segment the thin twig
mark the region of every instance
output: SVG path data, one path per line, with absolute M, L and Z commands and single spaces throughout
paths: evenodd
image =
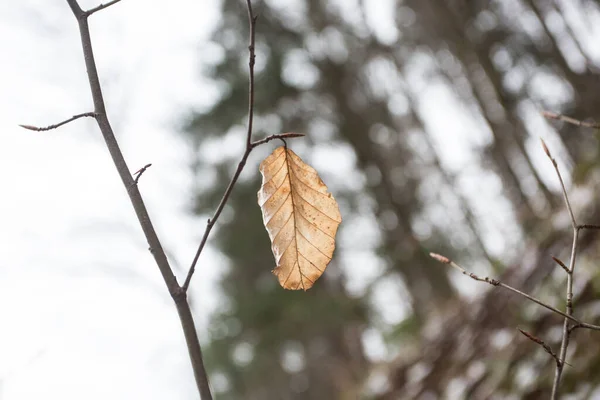
M 95 7 L 84 12 L 88 17 L 98 11 L 102 10 L 115 4 L 121 1 L 122 0 L 113 0 L 109 2 L 104 4 L 100 4 L 99 6 Z
M 556 161 L 552 156 L 550 152 L 543 139 L 540 139 L 544 150 L 546 154 L 552 163 L 561 185 L 564 200 L 571 219 L 571 223 L 574 230 L 578 228 L 571 205 L 568 198 L 566 188 L 561 174 Z
M 573 239 L 570 260 L 568 269 L 569 269 L 567 276 L 567 289 L 566 314 L 571 317 L 573 313 L 573 276 L 578 246 L 578 239 L 579 229 L 573 229 Z M 560 381 L 564 367 L 563 364 L 566 359 L 566 355 L 568 347 L 570 335 L 569 330 L 569 319 L 565 318 L 563 325 L 563 330 L 559 358 L 564 361 L 556 367 L 555 374 L 555 378 L 553 383 L 551 399 L 554 400 L 558 399 L 558 393 Z M 584 326 L 580 322 L 575 324 Z
M 75 120 L 85 117 L 95 117 L 98 115 L 94 112 L 88 112 L 75 115 L 70 118 L 56 124 L 51 125 L 44 127 L 38 127 L 30 125 L 24 125 L 20 124 L 19 126 L 25 129 L 36 131 L 48 131 L 57 128 Z
M 518 294 L 548 309 L 549 310 L 589 329 L 600 331 L 600 326 L 590 324 L 582 322 L 572 316 L 567 314 L 532 296 L 497 280 L 487 277 L 480 277 L 468 271 L 448 258 L 436 253 L 430 253 L 429 255 L 436 260 L 445 264 L 447 264 L 455 268 L 465 275 L 475 280 L 487 283 L 494 286 L 499 286 Z
M 559 385 L 563 370 L 569 343 L 570 333 L 569 326 L 571 317 L 573 313 L 573 281 L 575 264 L 578 247 L 578 237 L 580 228 L 575 219 L 568 196 L 566 188 L 556 161 L 552 156 L 543 139 L 542 144 L 543 148 L 551 162 L 554 168 L 561 185 L 564 201 L 570 216 L 573 232 L 573 238 L 571 251 L 569 265 L 566 269 L 567 273 L 566 314 L 563 324 L 563 330 L 559 358 L 561 362 L 557 363 L 552 390 L 551 399 L 554 400 L 558 399 Z
M 132 174 L 134 176 L 135 176 L 134 184 L 138 185 L 139 180 L 142 175 L 148 168 L 152 166 L 152 164 L 150 163 L 148 163 L 140 169 Z
M 255 54 L 255 29 L 257 17 L 253 16 L 251 1 L 247 0 L 250 35 L 249 44 L 249 93 L 248 116 L 248 126 L 246 138 L 246 145 L 244 153 L 232 178 L 212 218 L 208 220 L 206 228 L 187 274 L 185 281 L 182 287 L 184 291 L 188 290 L 197 263 L 206 243 L 210 233 L 222 212 L 244 167 L 248 157 L 255 146 L 251 141 L 252 137 L 254 105 L 254 76 Z
M 600 230 L 600 225 L 588 224 L 583 224 L 578 226 L 579 229 L 599 230 Z
M 545 118 L 563 121 L 564 122 L 581 127 L 586 127 L 596 129 L 600 129 L 600 123 L 592 122 L 587 122 L 579 120 L 560 114 L 548 111 L 543 111 L 542 114 Z
M 252 7 L 251 0 L 247 0 L 248 17 L 250 33 L 249 44 L 248 48 L 249 52 L 249 92 L 248 115 L 248 122 L 246 144 L 246 148 L 251 148 L 251 139 L 253 127 L 254 101 L 254 71 L 256 54 L 255 56 L 255 31 L 257 16 L 254 16 Z
M 554 358 L 557 365 L 557 366 L 561 364 L 561 361 L 549 345 L 548 345 L 543 341 L 537 337 L 519 328 L 517 328 L 520 333 L 521 333 L 529 339 L 534 342 L 542 346 L 546 352 Z
M 570 272 L 567 266 L 559 259 L 553 256 L 552 255 L 552 259 L 568 273 L 566 274 L 570 273 Z
M 153 256 L 169 292 L 176 306 L 188 350 L 197 387 L 202 400 L 212 400 L 212 396 L 195 325 L 188 301 L 186 292 L 180 287 L 166 256 L 134 179 L 127 165 L 117 141 L 106 113 L 106 109 L 94 56 L 88 21 L 88 17 L 94 12 L 117 2 L 113 1 L 90 11 L 83 11 L 76 0 L 66 0 L 78 22 L 81 39 L 81 43 L 97 122 L 115 166 L 125 187 L 149 246 L 150 251 Z
M 252 142 L 251 146 L 253 148 L 263 144 L 267 143 L 272 140 L 279 139 L 283 140 L 285 139 L 292 138 L 303 137 L 306 135 L 302 133 L 295 133 L 289 132 L 291 133 L 275 134 L 271 135 L 263 139 Z

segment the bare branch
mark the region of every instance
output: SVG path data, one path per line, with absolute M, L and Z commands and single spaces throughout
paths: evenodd
M 570 216 L 573 229 L 577 229 L 578 225 L 577 225 L 571 205 L 569 201 L 565 185 L 561 174 L 556 161 L 552 156 L 550 152 L 542 138 L 541 140 L 542 146 L 548 157 L 551 161 L 555 170 L 561 185 L 564 200 L 568 211 Z
M 542 141 L 544 149 L 551 161 L 561 185 L 564 201 L 570 216 L 573 230 L 573 237 L 569 265 L 566 269 L 567 273 L 566 313 L 563 325 L 562 337 L 559 358 L 562 362 L 557 363 L 552 390 L 551 399 L 556 400 L 558 396 L 560 381 L 564 367 L 571 332 L 569 326 L 573 311 L 573 288 L 574 270 L 578 247 L 578 236 L 581 228 L 576 222 L 572 208 L 568 198 L 567 191 L 559 169 L 557 163 L 551 155 L 545 143 Z
M 458 270 L 465 275 L 475 280 L 487 283 L 494 286 L 499 286 L 518 294 L 540 305 L 545 308 L 574 322 L 581 325 L 583 327 L 594 330 L 600 330 L 600 326 L 584 323 L 580 321 L 571 315 L 569 315 L 530 295 L 497 280 L 487 277 L 480 277 L 472 273 L 467 271 L 453 261 L 446 257 L 435 253 L 430 253 L 430 256 L 440 262 L 447 264 Z
M 187 274 L 185 281 L 182 287 L 184 291 L 188 290 L 197 263 L 207 241 L 209 235 L 211 231 L 221 214 L 246 163 L 248 157 L 255 146 L 251 141 L 253 125 L 254 101 L 254 76 L 255 54 L 255 29 L 257 17 L 253 15 L 251 1 L 247 0 L 250 35 L 249 44 L 249 93 L 248 116 L 248 126 L 246 138 L 246 145 L 244 153 L 232 178 L 212 218 L 208 220 L 206 228 Z
M 189 354 L 198 390 L 202 400 L 212 400 L 212 396 L 195 325 L 185 291 L 179 286 L 151 220 L 135 181 L 127 165 L 117 141 L 106 113 L 106 109 L 94 56 L 88 21 L 90 14 L 117 2 L 113 1 L 87 12 L 83 11 L 76 0 L 66 0 L 78 22 L 85 64 L 96 116 L 96 121 L 102 134 L 113 161 L 127 192 L 149 246 L 150 251 L 154 258 L 169 292 L 176 305 Z
M 101 4 L 98 6 L 84 12 L 88 17 L 98 11 L 102 10 L 111 6 L 121 1 L 122 0 L 113 0 L 109 2 L 104 4 Z
M 568 267 L 567 282 L 566 314 L 572 317 L 573 311 L 573 276 L 578 247 L 578 240 L 579 230 L 576 226 L 573 231 L 573 239 L 569 265 Z M 551 397 L 552 400 L 558 399 L 558 390 L 563 369 L 570 338 L 569 318 L 565 318 L 563 325 L 563 330 L 559 358 L 564 361 L 556 367 Z M 576 323 L 578 325 L 582 325 L 584 324 Z
M 579 120 L 560 114 L 548 111 L 543 111 L 542 114 L 545 118 L 550 119 L 558 120 L 574 125 L 581 127 L 586 127 L 596 129 L 600 129 L 600 124 L 595 122 L 587 122 Z
M 251 146 L 254 148 L 260 145 L 267 143 L 272 140 L 279 139 L 283 140 L 284 139 L 292 138 L 303 137 L 306 135 L 302 133 L 297 133 L 289 132 L 291 133 L 275 134 L 271 135 L 263 139 L 252 142 Z
M 34 131 L 48 131 L 59 127 L 69 123 L 75 120 L 85 117 L 95 117 L 98 115 L 94 112 L 88 112 L 75 115 L 70 118 L 56 124 L 51 125 L 44 127 L 38 127 L 30 125 L 18 125 L 23 128 Z
M 549 345 L 548 345 L 543 341 L 537 337 L 519 328 L 517 328 L 519 332 L 520 332 L 529 339 L 534 342 L 542 346 L 546 352 L 552 356 L 554 358 L 557 365 L 558 366 L 562 364 L 561 360 L 558 357 L 554 352 Z
M 253 125 L 254 103 L 254 79 L 255 53 L 255 31 L 257 16 L 253 15 L 251 0 L 247 0 L 248 17 L 250 34 L 248 50 L 249 48 L 249 93 L 248 116 L 247 138 L 246 143 L 246 148 L 251 148 L 251 140 Z

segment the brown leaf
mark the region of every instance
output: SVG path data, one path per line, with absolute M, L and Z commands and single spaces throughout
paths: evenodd
M 303 162 L 293 151 L 282 146 L 278 148 L 260 164 L 260 171 L 263 177 L 262 185 L 258 193 L 258 202 L 263 214 L 263 221 L 270 237 L 277 266 L 272 272 L 278 277 L 279 282 L 283 288 L 294 290 L 308 290 L 321 275 L 330 261 L 335 247 L 335 237 L 341 218 L 338 205 L 314 169 Z

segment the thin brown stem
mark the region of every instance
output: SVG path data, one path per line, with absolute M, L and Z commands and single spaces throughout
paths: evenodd
M 152 164 L 150 163 L 148 163 L 140 169 L 132 174 L 135 178 L 134 180 L 134 184 L 138 185 L 139 180 L 142 175 L 148 168 L 152 166 Z
M 571 315 L 561 311 L 554 307 L 536 298 L 509 285 L 503 283 L 495 279 L 487 277 L 480 277 L 468 271 L 448 258 L 444 256 L 434 253 L 430 253 L 430 256 L 438 261 L 451 266 L 458 270 L 465 275 L 475 280 L 487 283 L 493 286 L 499 286 L 518 294 L 541 306 L 578 324 L 589 329 L 596 330 L 600 330 L 600 326 L 584 323 L 580 321 Z
M 245 151 L 231 180 L 212 218 L 208 220 L 206 228 L 187 274 L 185 281 L 182 287 L 184 291 L 188 290 L 193 275 L 199 258 L 204 248 L 211 231 L 221 214 L 227 202 L 253 148 L 257 146 L 252 143 L 253 116 L 254 112 L 254 77 L 255 55 L 255 27 L 257 18 L 253 14 L 251 1 L 247 0 L 250 35 L 249 44 L 249 93 L 248 116 L 248 122 Z
M 212 229 L 222 212 L 244 167 L 251 150 L 252 149 L 247 147 L 230 182 L 212 218 L 207 221 L 207 225 L 189 270 L 182 288 L 185 292 L 188 290 L 192 277 L 195 271 L 195 267 L 207 241 L 209 235 Z
M 255 30 L 257 17 L 253 15 L 251 0 L 247 0 L 247 5 L 248 15 L 250 34 L 248 50 L 249 48 L 249 93 L 248 116 L 248 121 L 246 147 L 251 149 L 251 139 L 253 127 L 254 103 L 254 80 L 255 52 Z
M 556 161 L 552 156 L 550 151 L 542 139 L 542 145 L 544 150 L 551 161 L 561 185 L 564 201 L 570 216 L 573 233 L 573 238 L 569 264 L 565 269 L 567 273 L 566 313 L 563 324 L 563 328 L 561 344 L 559 355 L 560 362 L 557 363 L 555 373 L 552 389 L 551 399 L 554 400 L 558 398 L 560 382 L 566 358 L 570 336 L 570 322 L 572 321 L 573 307 L 573 287 L 574 271 L 578 247 L 578 236 L 581 228 L 577 223 L 569 200 L 566 188 Z
M 109 2 L 104 4 L 100 4 L 100 5 L 84 12 L 88 17 L 96 12 L 97 12 L 113 5 L 121 1 L 122 0 L 113 0 Z
M 542 146 L 546 154 L 550 160 L 554 168 L 560 182 L 563 196 L 566 206 L 570 216 L 571 222 L 573 229 L 577 229 L 578 228 L 571 205 L 569 200 L 564 182 L 556 161 L 552 156 L 550 151 L 543 140 L 541 140 Z
M 543 111 L 542 114 L 545 118 L 563 121 L 564 122 L 581 127 L 584 127 L 596 129 L 600 129 L 600 124 L 595 122 L 587 122 L 579 120 L 560 114 L 548 111 Z
M 557 365 L 557 366 L 561 364 L 561 360 L 559 358 L 549 345 L 547 345 L 544 341 L 533 335 L 519 328 L 517 328 L 519 332 L 535 343 L 538 344 L 543 347 L 543 348 L 547 353 L 553 357 Z
M 267 143 L 272 140 L 278 139 L 282 140 L 290 138 L 304 137 L 306 135 L 302 133 L 284 133 L 282 134 L 274 134 L 267 137 L 263 139 L 252 142 L 251 146 L 253 148 L 263 144 Z
M 177 281 L 151 221 L 147 210 L 134 179 L 127 165 L 119 146 L 106 113 L 106 109 L 94 56 L 87 17 L 92 13 L 83 11 L 76 0 L 66 0 L 78 22 L 84 58 L 97 122 L 115 166 L 126 189 L 152 254 L 170 294 L 175 303 L 179 316 L 199 393 L 203 400 L 213 400 L 203 360 L 195 325 L 186 294 L 179 285 Z M 102 9 L 116 2 L 107 3 Z
M 600 225 L 588 224 L 581 224 L 583 225 L 579 225 L 579 229 L 597 230 L 600 230 Z
M 561 345 L 559 356 L 562 363 L 556 365 L 555 376 L 552 389 L 551 399 L 556 400 L 558 397 L 559 386 L 563 370 L 570 338 L 570 334 L 569 319 L 565 318 L 563 326 Z M 573 276 L 578 246 L 578 239 L 579 229 L 575 228 L 573 231 L 573 239 L 569 267 L 569 271 L 567 275 L 567 285 L 566 314 L 572 317 L 573 311 Z
M 552 255 L 552 259 L 562 268 L 567 274 L 570 273 L 570 272 L 567 266 L 559 259 L 553 256 Z
M 88 112 L 75 115 L 70 118 L 58 123 L 44 127 L 38 127 L 30 125 L 24 125 L 20 124 L 19 126 L 25 129 L 36 131 L 48 131 L 59 127 L 81 118 L 86 117 L 95 117 L 98 115 L 94 112 Z

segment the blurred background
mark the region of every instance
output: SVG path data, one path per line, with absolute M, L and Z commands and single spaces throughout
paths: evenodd
M 275 264 L 255 196 L 260 184 L 257 164 L 279 144 L 268 144 L 255 149 L 214 232 L 190 290 L 216 399 L 547 399 L 554 374 L 554 362 L 541 348 L 522 336 L 515 328 L 526 329 L 558 350 L 563 320 L 538 306 L 499 289 L 473 281 L 428 258 L 429 251 L 445 254 L 479 275 L 490 275 L 564 309 L 565 275 L 549 256 L 568 260 L 572 232 L 557 179 L 538 141 L 542 136 L 560 165 L 579 223 L 598 223 L 598 133 L 543 119 L 543 109 L 586 120 L 600 119 L 599 67 L 600 5 L 594 0 L 370 0 L 254 0 L 257 23 L 255 138 L 288 131 L 305 132 L 307 137 L 287 142 L 299 156 L 316 168 L 340 204 L 343 217 L 335 257 L 322 278 L 307 293 L 282 290 L 270 272 Z M 0 399 L 52 398 L 196 398 L 176 315 L 92 121 L 78 121 L 58 131 L 37 134 L 16 130 L 15 123 L 46 125 L 91 108 L 75 23 L 66 4 L 28 0 L 19 5 L 0 3 L 0 51 L 11 56 L 0 77 L 2 93 L 0 162 L 5 191 L 0 201 L 0 233 L 7 248 L 0 249 Z M 147 3 L 126 0 L 93 17 L 92 32 L 110 114 L 132 171 L 151 161 L 154 166 L 143 175 L 141 189 L 180 278 L 184 274 L 204 225 L 218 203 L 242 153 L 247 115 L 248 16 L 244 1 Z M 579 330 L 571 341 L 562 391 L 573 399 L 600 398 L 600 343 L 593 332 Z M 600 315 L 597 238 L 588 232 L 581 237 L 575 284 L 575 315 L 596 324 Z

